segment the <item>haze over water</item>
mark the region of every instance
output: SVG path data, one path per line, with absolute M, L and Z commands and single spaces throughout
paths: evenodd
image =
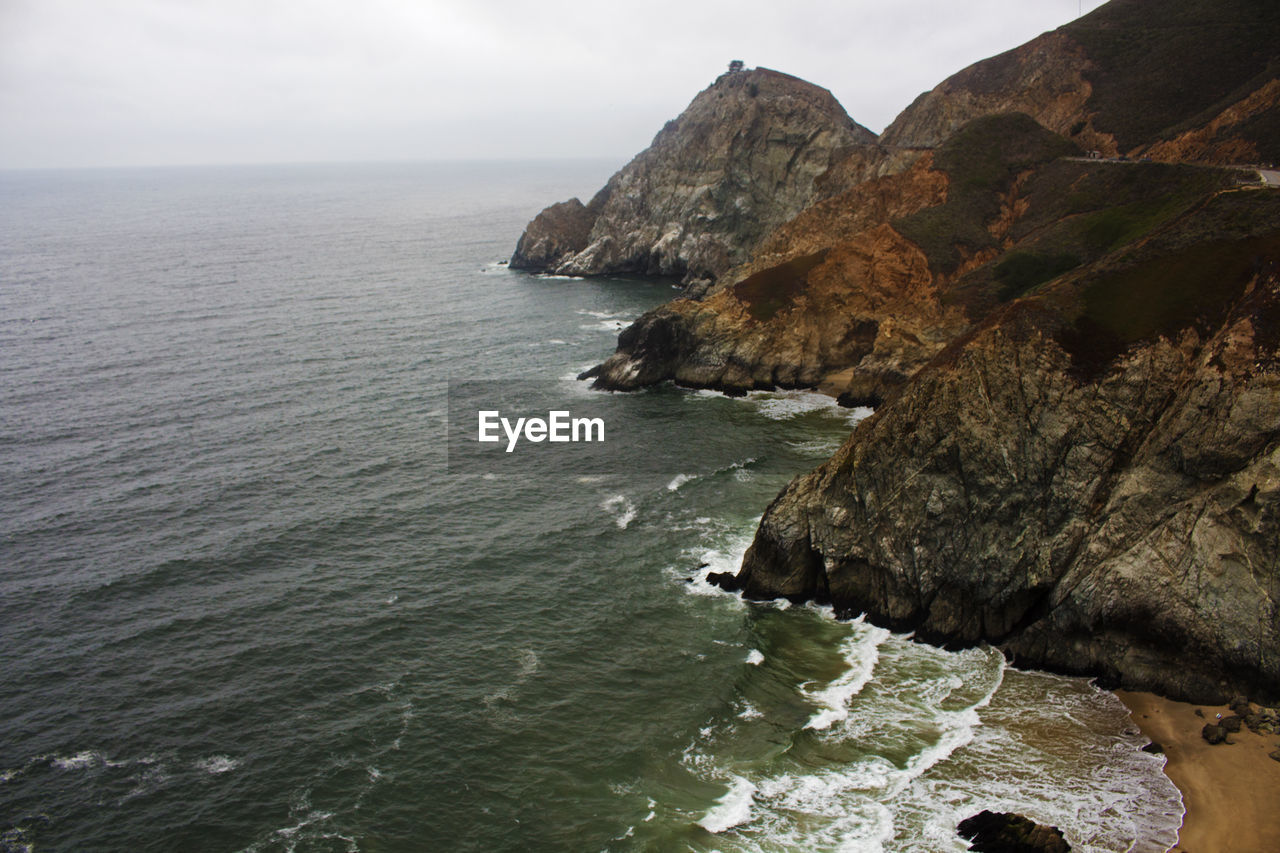
M 0 850 L 963 851 L 955 822 L 984 808 L 1019 811 L 1063 828 L 1077 850 L 1165 850 L 1180 824 L 1181 800 L 1114 697 L 1082 681 L 1013 670 L 991 649 L 947 653 L 814 608 L 747 604 L 698 580 L 708 570 L 735 570 L 762 510 L 789 479 L 826 459 L 860 416 L 813 394 L 756 394 L 741 400 L 665 387 L 634 395 L 596 395 L 570 377 L 612 352 L 620 326 L 675 294 L 666 282 L 534 278 L 501 267 L 526 221 L 544 204 L 595 189 L 615 163 L 331 166 L 0 173 L 0 638 Z M 479 378 L 552 382 L 567 409 L 586 399 L 622 424 L 639 413 L 672 425 L 661 448 L 621 443 L 611 472 L 449 472 L 444 455 L 448 381 Z

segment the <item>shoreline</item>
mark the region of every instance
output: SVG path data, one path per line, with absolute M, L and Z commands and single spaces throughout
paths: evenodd
M 1141 732 L 1163 748 L 1166 759 L 1165 772 L 1183 795 L 1184 816 L 1174 853 L 1212 853 L 1226 849 L 1238 853 L 1269 853 L 1280 835 L 1280 762 L 1270 758 L 1269 753 L 1280 748 L 1280 735 L 1256 734 L 1245 727 L 1229 736 L 1230 743 L 1211 745 L 1200 735 L 1204 725 L 1232 713 L 1226 706 L 1207 706 L 1169 700 L 1152 693 L 1115 690 L 1115 695 L 1124 703 Z

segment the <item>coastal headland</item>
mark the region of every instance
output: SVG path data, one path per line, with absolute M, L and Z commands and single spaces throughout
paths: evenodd
M 1280 801 L 1279 764 L 1261 746 L 1205 741 L 1188 718 L 1242 696 L 1266 707 L 1280 702 L 1280 199 L 1265 174 L 1280 155 L 1280 92 L 1273 48 L 1280 36 L 1280 9 L 1246 0 L 1151 2 L 1114 0 L 1087 16 L 959 72 L 915 100 L 878 138 L 849 118 L 825 89 L 764 68 L 723 74 L 585 206 L 576 199 L 551 206 L 530 223 L 511 260 L 514 268 L 572 274 L 646 273 L 680 277 L 686 292 L 623 330 L 615 354 L 582 375 L 600 389 L 631 390 L 666 381 L 738 394 L 754 389 L 812 387 L 875 410 L 827 462 L 793 481 L 767 508 L 740 570 L 714 580 L 751 598 L 828 602 L 840 613 L 953 648 L 990 643 L 1019 665 L 1093 677 L 1122 693 L 1140 727 L 1163 745 L 1188 809 L 1181 850 L 1249 850 L 1280 834 L 1265 806 Z

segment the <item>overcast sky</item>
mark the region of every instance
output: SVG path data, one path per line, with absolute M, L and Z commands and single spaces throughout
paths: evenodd
M 0 0 L 0 168 L 368 160 L 584 157 L 630 158 L 734 59 L 791 73 L 830 89 L 854 119 L 878 132 L 917 95 L 969 63 L 1008 49 L 1102 4 L 1096 0 L 654 0 L 622 4 L 597 0 L 6 0 Z

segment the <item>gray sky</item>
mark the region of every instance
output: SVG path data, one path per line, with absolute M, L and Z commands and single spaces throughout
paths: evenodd
M 622 5 L 599 0 L 0 0 L 0 168 L 22 167 L 479 158 L 609 157 L 624 161 L 645 147 L 657 131 L 735 59 L 795 74 L 830 89 L 854 119 L 878 132 L 917 95 L 969 63 L 1010 48 L 1102 4 L 1097 0 L 650 0 Z

